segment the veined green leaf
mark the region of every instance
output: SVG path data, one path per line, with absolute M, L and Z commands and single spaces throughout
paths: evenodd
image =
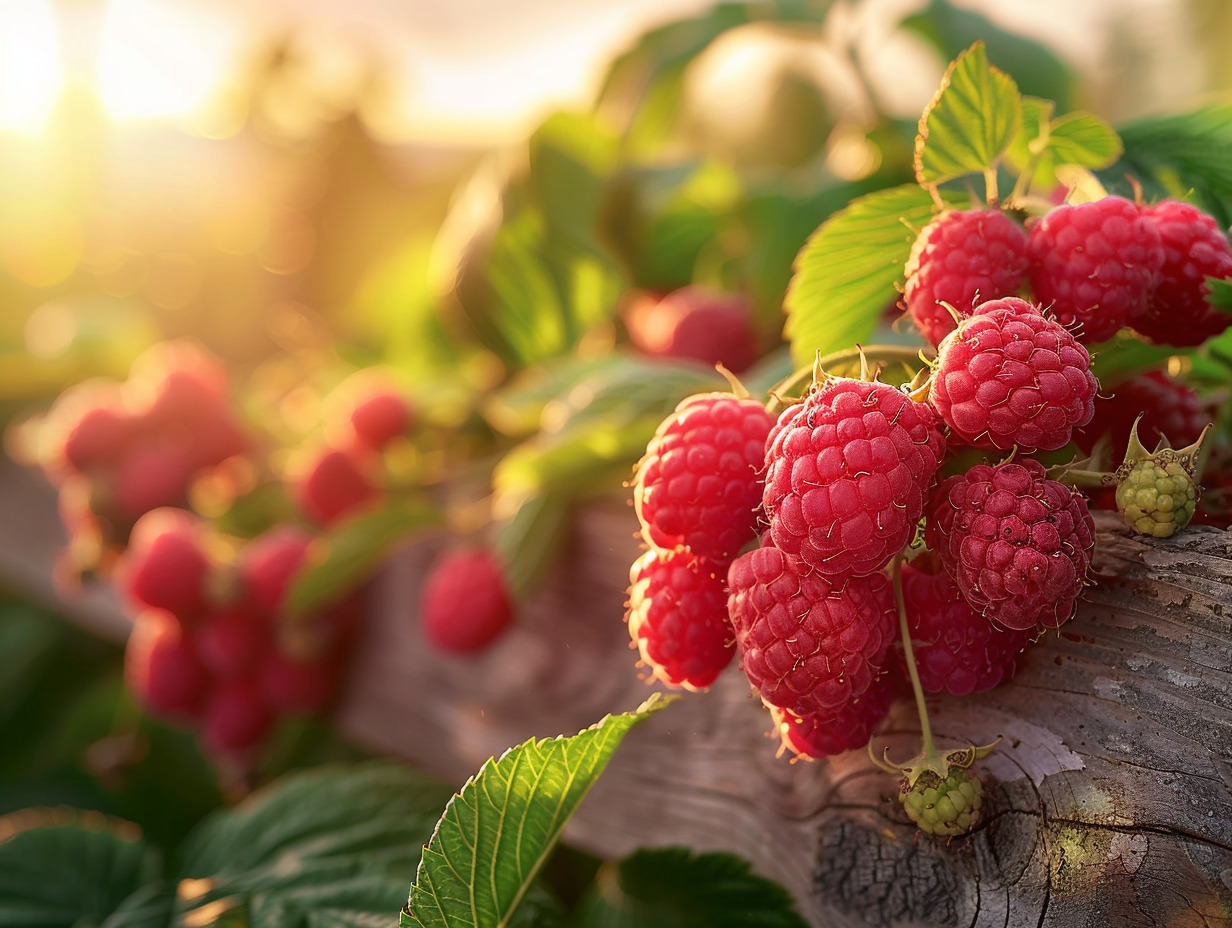
M 1110 124 L 1091 114 L 1083 112 L 1075 112 L 1060 116 L 1051 122 L 1049 141 L 1049 152 L 1057 163 L 1077 165 L 1095 170 L 1108 166 L 1120 156 L 1122 149 L 1120 138 Z
M 605 767 L 627 731 L 670 700 L 655 693 L 637 711 L 608 717 L 574 736 L 529 741 L 507 751 L 499 760 L 489 760 L 449 803 L 423 855 L 400 924 L 420 928 L 505 928 L 574 811 Z
M 799 253 L 785 300 L 787 315 L 786 332 L 796 364 L 808 364 L 818 352 L 828 354 L 866 340 L 874 332 L 880 315 L 895 298 L 895 283 L 900 281 L 916 235 L 932 218 L 937 207 L 927 191 L 915 185 L 904 185 L 862 196 L 823 222 Z M 946 194 L 944 199 L 957 205 L 963 201 L 956 194 Z
M 1018 89 L 1012 78 L 989 64 L 983 42 L 977 42 L 952 62 L 943 76 L 940 88 L 921 116 L 915 151 L 915 175 L 921 186 L 935 186 L 951 179 L 973 173 L 983 174 L 994 169 L 1018 130 L 1021 109 Z
M 1207 278 L 1206 282 L 1209 292 L 1206 299 L 1209 305 L 1223 313 L 1232 314 L 1232 279 Z
M 578 909 L 576 928 L 757 928 L 803 928 L 807 924 L 797 911 L 791 895 L 777 883 L 752 873 L 748 862 L 729 854 L 697 853 L 682 847 L 639 850 L 618 862 L 605 864 Z

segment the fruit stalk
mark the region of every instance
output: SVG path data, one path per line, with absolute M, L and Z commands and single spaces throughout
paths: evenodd
M 920 721 L 922 746 L 922 752 L 925 757 L 931 757 L 935 751 L 925 699 L 916 664 L 907 617 L 902 584 L 902 566 L 904 559 L 902 552 L 893 561 L 893 587 L 905 660 Z

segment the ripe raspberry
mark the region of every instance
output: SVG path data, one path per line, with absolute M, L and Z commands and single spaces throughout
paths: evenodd
M 109 476 L 105 505 L 106 512 L 116 523 L 121 535 L 130 528 L 143 514 L 162 507 L 185 507 L 188 503 L 189 486 L 199 466 L 185 447 L 164 436 L 155 434 L 145 436 L 132 444 Z
M 208 698 L 203 715 L 200 737 L 207 749 L 224 754 L 243 752 L 255 747 L 267 737 L 275 721 L 274 715 L 264 703 L 254 682 L 248 678 L 238 677 L 221 681 Z
M 209 678 L 199 662 L 188 638 L 175 616 L 161 609 L 150 609 L 137 614 L 125 648 L 124 675 L 127 687 L 137 701 L 151 714 L 179 722 L 190 721 L 198 716 L 209 689 Z
M 996 628 L 969 605 L 950 576 L 943 570 L 933 573 L 926 572 L 913 562 L 902 569 L 902 584 L 908 625 L 917 669 L 923 690 L 932 693 L 947 692 L 958 696 L 987 691 L 1013 678 L 1022 656 L 1032 637 L 1030 631 Z
M 1207 278 L 1232 279 L 1232 250 L 1227 237 L 1214 218 L 1191 204 L 1173 200 L 1164 200 L 1144 208 L 1143 213 L 1159 232 L 1165 257 L 1157 284 L 1148 301 L 1129 317 L 1129 324 L 1137 331 L 1157 344 L 1180 346 L 1197 346 L 1226 329 L 1232 322 L 1232 317 L 1212 307 L 1206 300 L 1209 290 Z
M 828 712 L 817 712 L 799 716 L 777 706 L 768 705 L 776 733 L 781 739 L 784 748 L 799 757 L 819 759 L 866 746 L 875 728 L 887 714 L 894 695 L 894 686 L 884 676 L 877 679 L 863 695 Z
M 206 613 L 192 633 L 193 643 L 201 664 L 215 676 L 239 676 L 248 673 L 259 661 L 271 643 L 271 629 L 267 619 L 242 608 L 233 608 Z
M 943 481 L 930 498 L 926 536 L 928 546 L 936 552 L 970 606 L 994 624 L 1024 631 L 1038 625 L 1057 628 L 1072 616 L 1087 572 L 1094 543 L 1094 527 L 1084 498 L 1068 486 L 1047 478 L 1044 467 L 1033 459 L 1027 458 L 994 466 L 980 464 Z
M 244 600 L 254 610 L 273 615 L 281 609 L 293 577 L 307 560 L 311 537 L 296 526 L 284 525 L 271 529 L 249 543 L 239 555 L 239 564 L 244 586 Z
M 763 465 L 766 438 L 774 419 L 757 401 L 721 392 L 687 396 L 658 428 L 638 466 L 634 486 L 634 499 L 644 538 L 653 546 L 667 551 L 683 545 L 696 556 L 719 563 L 728 563 L 755 534 L 757 508 L 763 491 L 757 476 Z
M 1116 490 L 1116 505 L 1128 525 L 1137 533 L 1158 538 L 1170 537 L 1190 523 L 1196 507 L 1198 488 L 1193 478 L 1179 462 L 1145 459 L 1134 463 L 1119 480 Z
M 1094 416 L 1089 426 L 1074 435 L 1076 442 L 1088 455 L 1102 435 L 1110 436 L 1110 458 L 1114 465 L 1122 461 L 1126 452 L 1131 427 L 1138 420 L 1138 433 L 1147 447 L 1153 447 L 1165 438 L 1174 448 L 1196 442 L 1204 427 L 1214 419 L 1215 409 L 1191 388 L 1169 377 L 1161 371 L 1151 371 L 1128 378 L 1114 386 L 1110 398 L 1096 398 Z
M 503 566 L 494 553 L 482 549 L 457 549 L 442 556 L 433 566 L 424 583 L 421 601 L 421 619 L 424 634 L 429 643 L 440 650 L 456 653 L 469 653 L 483 649 L 502 633 L 513 619 L 512 606 L 506 586 Z
M 125 388 L 126 397 L 133 412 L 159 424 L 175 424 L 185 420 L 204 421 L 215 417 L 227 408 L 229 388 L 227 371 L 217 357 L 192 341 L 162 341 L 147 349 L 133 362 Z
M 1013 295 L 1023 283 L 1027 269 L 1026 234 L 1020 226 L 999 210 L 948 210 L 935 217 L 917 236 L 905 268 L 906 280 L 903 295 L 904 308 L 927 341 L 936 347 L 957 324 L 947 306 L 964 316 L 980 302 Z
M 375 479 L 374 462 L 363 449 L 342 450 L 322 447 L 309 460 L 305 471 L 294 484 L 294 495 L 301 510 L 315 523 L 322 526 L 329 526 L 379 499 L 382 492 Z
M 300 715 L 312 715 L 321 713 L 330 706 L 337 696 L 340 685 L 343 665 L 336 655 L 328 654 L 312 660 L 297 660 L 273 648 L 266 655 L 258 669 L 257 676 L 261 698 L 266 706 L 277 712 Z
M 785 709 L 802 718 L 814 715 L 831 715 L 868 693 L 883 667 L 897 627 L 897 614 L 892 586 L 883 574 L 849 579 L 843 583 L 833 582 L 775 546 L 762 546 L 733 560 L 728 572 L 728 607 L 744 672 L 767 704 Z
M 414 423 L 415 411 L 406 394 L 397 386 L 392 375 L 378 368 L 365 368 L 348 377 L 326 396 L 323 402 L 323 416 L 326 433 L 336 447 L 347 447 L 356 444 L 373 451 L 379 451 L 395 438 L 408 432 Z
M 122 583 L 125 593 L 135 602 L 170 611 L 185 621 L 193 620 L 205 607 L 205 581 L 211 565 L 202 544 L 202 529 L 198 518 L 185 510 L 161 508 L 150 511 L 140 518 L 133 528 L 122 571 Z
M 116 404 L 107 403 L 93 406 L 84 410 L 63 436 L 61 452 L 64 461 L 76 472 L 85 472 L 114 464 L 121 459 L 137 435 L 138 429 L 136 421 Z
M 831 378 L 814 385 L 805 401 L 784 409 L 767 442 L 764 506 L 774 544 L 830 577 L 860 576 L 880 571 L 911 539 L 923 509 L 924 495 L 931 485 L 945 449 L 935 412 L 888 385 L 843 378 Z
M 1017 446 L 1025 452 L 1058 449 L 1069 443 L 1073 430 L 1087 424 L 1092 418 L 1098 383 L 1090 368 L 1090 355 L 1069 331 L 1028 302 L 1012 297 L 982 303 L 940 346 L 934 369 L 930 401 L 956 437 L 978 448 L 1009 450 Z
M 1029 280 L 1037 301 L 1050 310 L 1061 324 L 1072 329 L 1084 343 L 1107 340 L 1144 309 L 1165 258 L 1159 231 L 1134 203 L 1122 197 L 1108 196 L 1088 203 L 1057 206 L 1028 229 Z
M 923 771 L 912 785 L 905 776 L 900 784 L 899 800 L 908 816 L 921 830 L 933 835 L 951 837 L 967 833 L 977 824 L 982 803 L 982 787 L 979 780 L 962 767 L 952 767 L 944 778 L 931 769 Z
M 624 314 L 624 320 L 632 343 L 647 356 L 701 361 L 710 366 L 721 364 L 730 371 L 738 373 L 750 367 L 757 358 L 757 333 L 753 325 L 751 304 L 744 295 L 722 292 L 699 286 L 687 286 L 664 295 L 646 294 L 633 302 Z
M 627 621 L 632 641 L 640 651 L 642 662 L 651 669 L 651 677 L 673 686 L 696 691 L 708 687 L 731 661 L 735 653 L 734 637 L 727 614 L 727 596 L 724 572 L 683 549 L 668 551 L 652 549 L 641 556 L 631 567 Z

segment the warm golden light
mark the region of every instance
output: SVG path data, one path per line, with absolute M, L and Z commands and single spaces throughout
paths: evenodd
M 232 70 L 232 56 L 235 39 L 231 31 L 201 5 L 188 6 L 160 0 L 111 0 L 104 14 L 99 37 L 97 87 L 104 108 L 116 121 L 188 116 L 208 102 L 211 95 Z
M 0 130 L 11 130 L 34 136 L 42 130 L 58 97 L 63 78 L 63 67 L 53 13 L 49 0 L 0 0 Z

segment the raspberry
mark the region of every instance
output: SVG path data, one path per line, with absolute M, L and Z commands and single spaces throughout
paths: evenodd
M 1090 368 L 1090 355 L 1069 331 L 1028 302 L 1012 297 L 983 303 L 941 344 L 934 368 L 930 401 L 955 436 L 978 448 L 1009 450 L 1017 445 L 1022 451 L 1055 450 L 1069 443 L 1073 430 L 1087 424 L 1092 419 L 1098 383 Z
M 423 632 L 429 643 L 441 650 L 456 653 L 471 653 L 487 647 L 512 621 L 512 606 L 506 586 L 503 566 L 494 553 L 482 549 L 460 549 L 445 553 L 433 566 L 424 584 L 421 601 Z
M 884 666 L 888 649 L 896 634 L 897 614 L 892 586 L 882 573 L 837 583 L 810 569 L 800 560 L 773 546 L 762 546 L 733 560 L 728 572 L 728 607 L 744 672 L 767 704 L 785 709 L 802 718 L 814 715 L 832 715 L 868 692 Z
M 1146 445 L 1153 447 L 1165 438 L 1171 446 L 1179 447 L 1196 441 L 1206 425 L 1212 421 L 1214 409 L 1191 388 L 1169 377 L 1161 371 L 1151 371 L 1128 378 L 1115 386 L 1109 398 L 1096 398 L 1094 417 L 1087 428 L 1074 437 L 1085 453 L 1090 453 L 1101 436 L 1108 434 L 1111 440 L 1110 457 L 1112 462 L 1119 463 L 1125 456 L 1131 427 L 1138 420 L 1138 433 Z
M 188 341 L 165 341 L 151 346 L 133 362 L 125 389 L 133 412 L 161 424 L 182 422 L 186 420 L 203 421 L 216 417 L 226 409 L 229 389 L 227 373 L 220 360 L 198 345 Z
M 894 687 L 882 676 L 863 695 L 828 712 L 816 712 L 798 716 L 777 706 L 768 705 L 776 732 L 782 740 L 783 747 L 798 757 L 811 758 L 823 758 L 867 745 L 873 730 L 886 716 L 894 694 Z
M 331 435 L 337 447 L 348 447 L 354 443 L 371 450 L 379 451 L 395 438 L 408 432 L 414 423 L 415 411 L 406 395 L 394 384 L 392 376 L 376 368 L 366 368 L 348 377 L 325 398 L 323 413 L 327 435 Z
M 1106 340 L 1144 310 L 1164 260 L 1164 251 L 1157 226 L 1132 202 L 1122 197 L 1110 196 L 1091 202 L 1055 207 L 1028 229 L 1029 280 L 1037 301 L 1049 309 L 1061 324 L 1070 328 L 1086 343 Z
M 814 385 L 805 401 L 784 410 L 767 442 L 764 505 L 774 544 L 830 577 L 858 576 L 878 572 L 911 540 L 923 508 L 924 495 L 932 483 L 945 448 L 935 411 L 888 385 L 843 378 L 830 378 Z
M 763 464 L 766 439 L 774 419 L 757 401 L 721 392 L 687 396 L 658 428 L 636 470 L 634 500 L 644 537 L 650 545 L 667 551 L 683 545 L 698 557 L 721 563 L 729 562 L 754 535 L 762 489 L 757 476 Z
M 132 600 L 149 606 L 168 610 L 184 620 L 195 618 L 205 607 L 205 581 L 211 565 L 202 545 L 202 530 L 198 519 L 187 511 L 160 507 L 143 515 L 134 526 L 125 558 L 123 572 L 123 589 Z
M 64 435 L 61 453 L 65 462 L 75 471 L 82 472 L 113 464 L 121 458 L 137 434 L 137 424 L 125 411 L 114 405 L 95 405 L 85 409 Z
M 653 549 L 640 556 L 631 569 L 627 621 L 632 641 L 639 649 L 642 661 L 651 668 L 651 677 L 670 685 L 692 690 L 704 689 L 713 683 L 735 654 L 733 634 L 727 614 L 727 595 L 723 573 L 712 564 L 696 557 L 684 549 L 665 551 Z
M 900 784 L 899 800 L 908 816 L 921 830 L 934 835 L 950 837 L 967 833 L 977 824 L 982 802 L 982 787 L 979 780 L 962 767 L 952 767 L 944 778 L 931 769 L 922 772 L 912 785 L 905 776 Z
M 313 454 L 304 473 L 295 484 L 294 493 L 298 505 L 309 519 L 321 526 L 329 526 L 380 498 L 382 491 L 375 481 L 372 462 L 361 448 L 349 451 L 331 448 L 321 448 Z
M 207 748 L 220 753 L 237 753 L 249 750 L 262 742 L 274 726 L 274 715 L 264 703 L 253 680 L 241 677 L 223 680 L 208 698 L 202 720 L 201 739 Z
M 271 643 L 270 627 L 262 617 L 238 608 L 207 613 L 193 631 L 193 642 L 199 659 L 203 666 L 216 676 L 238 676 L 247 673 L 260 659 Z
M 917 236 L 905 268 L 904 307 L 925 339 L 935 347 L 956 325 L 951 309 L 964 316 L 980 302 L 1012 295 L 1022 284 L 1027 270 L 1026 235 L 1021 227 L 999 210 L 947 210 L 932 220 Z
M 274 648 L 266 655 L 257 672 L 261 698 L 266 706 L 280 713 L 316 715 L 327 708 L 336 698 L 341 680 L 342 664 L 332 653 L 312 660 L 297 660 Z
M 161 507 L 182 507 L 187 505 L 189 485 L 198 467 L 186 447 L 164 436 L 155 434 L 146 436 L 130 447 L 110 476 L 110 493 L 105 506 L 107 513 L 117 521 L 121 529 L 128 529 L 145 513 Z
M 191 721 L 199 714 L 209 687 L 209 678 L 197 659 L 191 644 L 175 615 L 160 609 L 150 609 L 137 614 L 125 648 L 124 661 L 124 677 L 130 693 L 152 714 L 174 721 Z
M 1044 467 L 1032 458 L 991 466 L 982 463 L 943 481 L 930 498 L 926 537 L 928 546 L 936 552 L 970 606 L 993 623 L 1022 631 L 1038 625 L 1057 628 L 1072 616 L 1087 572 L 1094 543 L 1094 527 L 1084 498 L 1068 486 L 1047 478 Z
M 1214 218 L 1191 204 L 1173 200 L 1164 200 L 1144 208 L 1143 213 L 1159 232 L 1165 257 L 1157 284 L 1148 301 L 1129 317 L 1129 324 L 1137 331 L 1157 344 L 1180 346 L 1197 346 L 1226 329 L 1232 322 L 1232 317 L 1212 307 L 1206 300 L 1209 290 L 1207 278 L 1232 279 L 1232 246 Z
M 633 345 L 648 356 L 701 361 L 708 365 L 721 364 L 734 374 L 749 368 L 757 358 L 757 335 L 752 322 L 752 310 L 749 300 L 742 295 L 722 292 L 699 286 L 687 286 L 661 296 L 647 294 L 634 301 L 623 317 Z
M 1198 488 L 1192 477 L 1181 464 L 1175 461 L 1166 462 L 1147 459 L 1136 462 L 1119 481 L 1116 490 L 1116 505 L 1128 525 L 1137 533 L 1158 538 L 1170 537 L 1190 522 L 1197 504 Z
M 913 562 L 902 568 L 902 584 L 907 618 L 916 666 L 923 689 L 931 693 L 947 692 L 959 696 L 990 690 L 1014 676 L 1023 653 L 1031 640 L 1030 631 L 996 628 L 969 605 L 947 572 L 927 573 Z
M 307 559 L 311 537 L 297 527 L 287 525 L 271 529 L 249 543 L 239 555 L 239 564 L 244 583 L 244 599 L 257 611 L 273 614 L 281 610 L 292 579 Z

